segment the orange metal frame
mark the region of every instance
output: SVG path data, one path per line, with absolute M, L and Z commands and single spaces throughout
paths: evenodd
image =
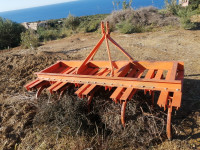
M 105 87 L 105 90 L 110 90 L 115 87 L 114 91 L 110 97 L 115 103 L 119 102 L 122 104 L 121 113 L 121 121 L 124 127 L 125 125 L 125 111 L 127 102 L 131 100 L 135 93 L 139 90 L 144 90 L 145 95 L 148 91 L 152 98 L 152 103 L 154 103 L 154 91 L 160 91 L 160 95 L 158 99 L 157 103 L 160 107 L 164 107 L 164 110 L 168 108 L 167 127 L 167 135 L 168 139 L 171 139 L 171 117 L 172 109 L 174 108 L 178 109 L 181 104 L 182 90 L 182 86 L 184 74 L 184 66 L 183 62 L 171 61 L 172 62 L 164 61 L 151 62 L 149 61 L 134 61 L 132 57 L 116 42 L 110 37 L 110 33 L 108 21 L 106 24 L 106 33 L 103 22 L 101 23 L 102 33 L 102 37 L 98 43 L 84 61 L 59 61 L 53 65 L 45 69 L 40 72 L 36 73 L 37 79 L 25 85 L 26 89 L 29 90 L 37 89 L 36 98 L 41 94 L 42 90 L 47 89 L 51 93 L 60 93 L 61 97 L 64 91 L 72 85 L 80 88 L 75 92 L 80 98 L 88 97 L 88 105 L 90 104 L 95 93 L 101 86 Z M 115 45 L 130 61 L 113 61 L 111 57 L 109 45 L 109 41 Z M 93 58 L 104 40 L 106 41 L 106 46 L 108 54 L 109 61 L 94 61 Z

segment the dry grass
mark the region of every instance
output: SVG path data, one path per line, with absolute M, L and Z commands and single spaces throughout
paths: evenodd
M 33 121 L 33 132 L 31 134 L 27 134 L 26 139 L 19 146 L 23 149 L 28 147 L 37 148 L 56 149 L 60 147 L 72 149 L 83 149 L 87 148 L 98 149 L 111 149 L 142 148 L 147 148 L 160 143 L 165 136 L 164 132 L 165 124 L 165 116 L 157 107 L 153 108 L 148 103 L 149 97 L 144 96 L 140 91 L 128 104 L 126 118 L 127 121 L 126 128 L 123 128 L 120 121 L 120 104 L 114 104 L 110 99 L 109 101 L 108 93 L 103 91 L 99 91 L 99 96 L 94 98 L 93 102 L 91 105 L 91 110 L 88 114 L 86 100 L 81 100 L 74 96 L 73 96 L 73 91 L 69 91 L 60 101 L 56 101 L 55 97 L 51 97 L 48 103 L 49 97 L 44 95 L 39 100 L 37 106 L 37 112 Z M 30 139 L 37 139 L 32 143 Z M 64 140 L 69 141 L 63 143 Z

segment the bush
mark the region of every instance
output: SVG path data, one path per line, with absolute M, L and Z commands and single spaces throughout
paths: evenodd
M 196 9 L 200 8 L 200 0 L 190 0 L 190 5 L 188 6 L 192 8 L 192 10 L 196 10 Z
M 46 41 L 55 40 L 59 38 L 60 38 L 60 32 L 58 30 L 54 29 L 50 29 L 46 30 L 47 29 L 40 27 L 42 28 L 39 28 L 37 32 L 38 32 L 40 40 L 42 41 Z
M 6 19 L 4 19 L 0 17 L 0 49 L 4 49 L 10 47 L 15 47 L 19 45 L 20 43 L 20 35 L 24 30 L 25 32 L 25 28 L 21 25 L 19 24 Z
M 198 8 L 199 3 L 200 5 L 200 0 L 194 1 L 195 0 L 190 1 L 190 2 L 189 6 L 185 7 L 183 7 L 179 5 L 177 5 L 177 1 L 175 0 L 171 0 L 169 3 L 168 0 L 165 1 L 166 6 L 166 10 L 170 13 L 179 17 L 180 18 L 181 26 L 185 29 L 191 29 L 196 28 L 196 24 L 192 22 L 191 21 L 191 16 L 199 13 Z
M 38 34 L 36 34 L 34 30 L 28 29 L 30 30 L 28 30 L 25 32 L 21 33 L 21 46 L 24 48 L 30 48 L 34 49 L 38 47 L 39 45 L 39 38 Z
M 85 28 L 85 32 L 92 32 L 97 31 L 98 27 L 99 27 L 100 23 L 99 21 L 94 22 L 96 21 L 92 22 L 90 22 Z
M 99 15 L 95 15 L 87 16 L 79 17 L 80 23 L 77 29 L 78 32 L 94 32 L 98 30 L 100 26 L 100 22 L 105 19 L 105 16 L 106 18 L 107 14 L 97 14 Z
M 131 23 L 127 21 L 123 21 L 125 22 L 122 22 L 118 24 L 117 25 L 117 29 L 122 33 L 127 34 L 134 33 L 138 33 L 143 32 L 143 27 L 139 25 L 134 25 Z
M 63 23 L 64 27 L 74 30 L 79 26 L 80 22 L 78 17 L 75 17 L 70 14 L 69 14 L 67 18 L 64 20 L 64 25 Z
M 157 8 L 153 7 L 144 7 L 146 8 L 141 8 L 137 10 L 129 9 L 117 11 L 112 12 L 105 20 L 105 21 L 109 21 L 112 26 L 115 27 L 123 33 L 127 33 L 140 32 L 148 31 L 152 30 L 152 28 L 160 26 L 177 25 L 179 25 L 179 22 L 178 17 L 172 16 L 167 15 L 169 14 L 160 13 Z
M 178 15 L 178 10 L 182 7 L 179 5 L 177 5 L 177 1 L 175 0 L 169 0 L 171 1 L 165 0 L 165 6 L 166 10 L 174 15 Z
M 66 27 L 62 27 L 60 30 L 60 38 L 68 37 L 69 36 L 73 34 L 74 33 L 73 30 L 65 28 Z
M 177 11 L 177 15 L 180 17 L 181 25 L 184 29 L 192 29 L 196 27 L 195 23 L 191 22 L 191 16 L 196 13 L 193 11 L 192 11 L 191 7 L 185 7 L 187 8 L 182 8 Z

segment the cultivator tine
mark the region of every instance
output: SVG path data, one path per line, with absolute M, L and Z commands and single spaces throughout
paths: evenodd
M 88 107 L 88 112 L 92 111 L 90 109 L 90 105 L 94 96 L 94 93 L 93 93 L 89 96 L 88 97 L 87 105 Z
M 57 91 L 59 94 L 59 98 L 60 100 L 66 90 L 71 86 L 72 86 L 72 84 L 68 84 L 59 89 L 59 91 Z
M 125 127 L 125 111 L 126 109 L 127 101 L 123 101 L 122 103 L 121 110 L 121 121 L 123 126 Z
M 170 99 L 168 108 L 167 121 L 167 126 L 166 131 L 168 139 L 171 140 L 172 139 L 171 130 L 171 120 L 172 108 L 171 101 Z
M 103 21 L 101 24 L 102 33 L 102 37 L 97 44 L 85 59 L 84 61 L 60 61 L 36 74 L 37 74 L 37 79 L 24 86 L 28 91 L 37 89 L 36 98 L 38 98 L 43 90 L 47 88 L 50 94 L 59 94 L 59 100 L 66 90 L 74 87 L 78 88 L 75 93 L 79 98 L 87 97 L 88 110 L 90 110 L 90 105 L 95 94 L 102 87 L 111 92 L 110 97 L 115 103 L 119 102 L 121 105 L 121 121 L 123 126 L 125 127 L 125 113 L 127 102 L 131 100 L 138 90 L 144 90 L 144 95 L 148 92 L 152 99 L 152 104 L 154 104 L 155 95 L 155 91 L 159 91 L 160 93 L 157 103 L 160 107 L 164 107 L 164 111 L 166 108 L 168 109 L 167 126 L 166 130 L 168 139 L 171 139 L 171 117 L 172 109 L 174 108 L 178 109 L 181 105 L 182 91 L 182 86 L 184 75 L 184 63 L 180 62 L 170 61 L 172 62 L 160 61 L 156 62 L 150 61 L 133 61 L 133 59 L 119 44 L 110 37 L 109 22 L 106 23 L 106 32 Z M 113 61 L 111 56 L 109 44 L 114 44 L 128 59 L 128 61 Z M 99 48 L 102 44 L 105 39 L 106 43 L 106 47 L 109 60 L 107 61 L 94 61 L 93 59 Z M 168 71 L 165 78 L 165 71 Z M 114 90 L 110 90 L 114 88 Z
M 42 87 L 40 87 L 37 91 L 36 95 L 36 99 L 38 99 L 38 97 L 39 97 L 41 93 L 45 88 L 43 85 Z

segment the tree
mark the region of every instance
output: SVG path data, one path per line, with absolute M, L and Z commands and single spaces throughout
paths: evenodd
M 15 47 L 19 45 L 20 43 L 20 35 L 24 30 L 25 32 L 25 28 L 22 25 L 7 19 L 4 19 L 0 17 L 0 49 L 10 48 L 11 47 Z

